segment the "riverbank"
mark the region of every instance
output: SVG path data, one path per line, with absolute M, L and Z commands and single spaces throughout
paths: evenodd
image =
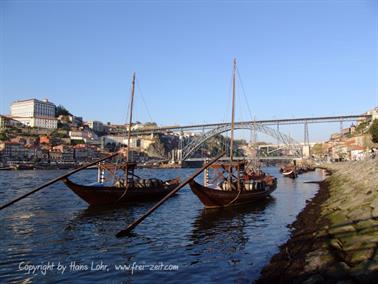
M 319 183 L 320 188 L 316 196 L 312 199 L 298 216 L 297 220 L 291 225 L 293 229 L 292 235 L 288 242 L 281 246 L 280 251 L 263 270 L 260 279 L 255 283 L 378 283 L 378 164 L 378 160 L 367 160 L 363 161 L 329 164 L 322 167 L 332 174 L 324 181 Z

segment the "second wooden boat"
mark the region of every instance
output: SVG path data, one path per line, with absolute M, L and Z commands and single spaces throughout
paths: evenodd
M 225 176 L 217 174 L 218 177 L 216 182 L 212 183 L 207 183 L 206 180 L 204 186 L 193 180 L 189 183 L 192 191 L 200 200 L 204 204 L 206 208 L 212 208 L 234 206 L 258 201 L 267 198 L 277 187 L 277 179 L 272 176 L 262 174 L 257 177 L 254 177 L 244 171 L 245 162 L 235 162 L 229 165 L 225 164 L 215 164 L 214 167 L 209 167 L 215 170 L 219 169 L 219 167 L 226 169 L 232 168 L 231 171 L 233 172 L 231 180 Z M 229 171 L 223 171 L 224 174 Z M 208 174 L 205 171 L 205 176 Z
M 207 168 L 204 173 L 204 186 L 193 180 L 190 183 L 191 190 L 207 208 L 225 207 L 239 205 L 257 201 L 267 197 L 277 188 L 277 179 L 260 171 L 253 171 L 247 167 L 245 161 L 237 162 L 233 160 L 234 128 L 235 100 L 235 86 L 236 60 L 234 60 L 233 77 L 232 115 L 231 126 L 230 153 L 230 162 L 214 164 L 209 168 L 215 170 L 213 180 L 209 183 L 209 173 Z

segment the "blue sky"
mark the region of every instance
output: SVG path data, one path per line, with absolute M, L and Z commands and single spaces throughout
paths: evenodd
M 347 1 L 153 1 L 1 1 L 0 3 L 1 16 L 0 75 L 1 92 L 0 113 L 8 114 L 11 101 L 29 98 L 47 98 L 54 103 L 63 105 L 74 114 L 90 119 L 120 123 L 125 122 L 132 72 L 136 72 L 139 86 L 136 90 L 136 119 L 143 122 L 153 120 L 161 125 L 184 124 L 225 121 L 229 117 L 230 107 L 232 59 L 236 56 L 243 87 L 238 80 L 237 95 L 237 119 L 250 119 L 246 98 L 254 118 L 261 119 L 348 114 L 359 114 L 378 105 L 378 1 Z M 310 135 L 313 140 L 326 139 L 339 125 L 315 127 Z M 293 136 L 303 137 L 301 130 L 293 129 Z M 149 111 L 145 107 L 142 98 L 146 101 Z

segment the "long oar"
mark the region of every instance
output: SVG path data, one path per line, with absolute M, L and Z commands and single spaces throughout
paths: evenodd
M 119 154 L 119 152 L 118 152 L 103 158 L 95 161 L 83 166 L 69 172 L 52 180 L 51 180 L 44 184 L 25 194 L 5 204 L 0 207 L 0 211 L 9 206 L 15 203 L 44 188 L 58 181 L 71 175 L 88 167 L 96 164 L 103 161 L 111 158 Z
M 222 152 L 222 153 L 206 164 L 200 169 L 198 170 L 184 181 L 184 182 L 179 185 L 172 191 L 163 198 L 143 215 L 138 219 L 132 223 L 125 229 L 121 231 L 116 234 L 116 237 L 122 237 L 127 235 L 140 223 L 146 218 L 161 205 L 173 195 L 176 193 L 188 183 L 196 177 L 203 171 L 207 168 L 212 164 L 221 158 L 225 153 L 226 152 Z

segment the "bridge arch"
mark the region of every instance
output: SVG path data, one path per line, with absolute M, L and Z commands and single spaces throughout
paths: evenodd
M 273 138 L 286 146 L 286 148 L 289 148 L 293 154 L 294 157 L 302 157 L 302 150 L 298 142 L 287 135 L 282 133 L 279 131 L 261 124 L 247 122 L 245 123 L 239 123 L 235 125 L 235 129 L 242 129 L 253 130 L 257 132 L 265 134 Z M 231 124 L 224 124 L 206 132 L 202 135 L 193 140 L 185 146 L 182 150 L 182 161 L 187 159 L 204 143 L 210 138 L 220 134 L 231 130 Z

